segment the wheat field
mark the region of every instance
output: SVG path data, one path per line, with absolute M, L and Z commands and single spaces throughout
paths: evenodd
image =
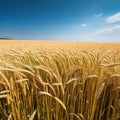
M 56 42 L 49 42 L 9 41 L 0 41 L 0 120 L 120 120 L 120 43 L 84 43 Z

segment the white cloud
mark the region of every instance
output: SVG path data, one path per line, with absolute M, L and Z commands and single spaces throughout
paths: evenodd
M 112 23 L 120 21 L 120 12 L 119 12 L 115 14 L 111 16 L 110 16 L 105 20 L 107 24 L 108 23 Z
M 120 36 L 120 33 L 119 35 L 120 31 L 120 24 L 116 25 L 105 27 L 101 29 L 99 29 L 95 31 L 94 30 L 90 32 L 83 34 L 79 34 L 79 38 L 82 42 L 83 39 L 83 41 L 87 41 L 98 42 L 96 41 L 103 42 L 120 42 L 120 38 L 119 40 Z
M 100 17 L 104 14 L 100 13 L 99 14 L 95 14 L 94 17 Z
M 81 24 L 81 27 L 87 27 L 87 24 Z
M 96 34 L 108 33 L 111 32 L 116 31 L 120 31 L 120 25 L 114 25 L 116 26 L 105 28 L 101 29 L 96 32 Z

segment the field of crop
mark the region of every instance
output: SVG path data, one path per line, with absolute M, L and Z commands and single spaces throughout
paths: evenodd
M 38 45 L 39 41 L 35 43 L 22 41 L 23 42 L 12 41 L 10 45 L 10 41 L 1 41 L 0 44 L 0 120 L 120 120 L 120 43 L 113 44 L 111 43 L 108 44 L 104 43 L 78 43 L 70 43 L 42 42 Z

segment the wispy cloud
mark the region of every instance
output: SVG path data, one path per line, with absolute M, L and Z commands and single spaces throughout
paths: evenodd
M 98 34 L 107 33 L 115 31 L 119 31 L 120 29 L 120 25 L 114 25 L 116 26 L 106 28 L 100 29 L 96 32 L 94 33 Z
M 107 34 L 108 35 L 109 34 L 110 36 L 111 32 L 116 33 L 114 32 L 120 31 L 120 25 L 115 25 L 111 27 L 107 27 L 100 29 L 97 30 L 83 35 L 81 36 L 87 37 L 95 36 L 98 35 L 96 36 L 101 35 Z
M 114 15 L 110 16 L 105 20 L 107 24 L 108 23 L 112 23 L 120 21 L 120 12 L 115 13 Z
M 79 25 L 82 27 L 87 27 L 87 24 L 84 23 L 84 24 Z
M 100 17 L 104 14 L 100 13 L 99 14 L 95 14 L 94 17 Z

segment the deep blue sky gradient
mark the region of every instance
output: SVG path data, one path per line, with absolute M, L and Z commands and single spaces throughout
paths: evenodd
M 92 31 L 94 31 L 101 28 L 101 26 L 106 26 L 102 24 L 104 24 L 104 20 L 106 17 L 116 13 L 120 11 L 120 0 L 1 0 L 0 3 L 0 37 L 8 37 L 16 39 L 33 39 L 54 40 L 73 40 L 82 41 L 82 40 L 79 36 L 79 35 L 88 34 Z M 99 14 L 102 13 L 102 17 L 97 19 L 93 16 Z M 86 23 L 89 27 L 82 28 L 80 25 Z M 103 20 L 103 23 L 99 21 Z M 85 36 L 83 42 L 85 39 L 86 41 Z

